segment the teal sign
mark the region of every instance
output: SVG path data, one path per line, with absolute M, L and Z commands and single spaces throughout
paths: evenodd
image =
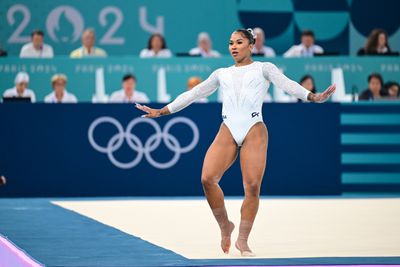
M 187 79 L 192 76 L 199 76 L 205 80 L 216 68 L 227 67 L 233 64 L 233 60 L 229 56 L 217 59 L 187 58 L 157 59 L 141 59 L 134 57 L 128 57 L 120 58 L 110 57 L 105 59 L 74 59 L 65 58 L 43 59 L 24 59 L 18 60 L 5 58 L 0 60 L 0 93 L 13 86 L 15 75 L 20 71 L 26 71 L 30 76 L 30 82 L 29 87 L 34 90 L 38 101 L 43 101 L 44 97 L 52 91 L 50 80 L 52 75 L 56 73 L 65 73 L 68 77 L 67 89 L 76 95 L 79 101 L 91 102 L 97 88 L 104 88 L 105 94 L 110 95 L 113 91 L 120 90 L 122 76 L 127 73 L 134 73 L 137 77 L 137 89 L 146 93 L 152 101 L 158 101 L 167 102 L 186 90 Z M 343 76 L 347 93 L 351 93 L 353 87 L 357 87 L 360 91 L 367 87 L 367 76 L 374 71 L 382 74 L 385 81 L 393 80 L 398 82 L 400 75 L 400 57 L 367 58 L 335 57 L 327 57 L 329 58 L 293 59 L 276 58 L 271 61 L 281 68 L 287 76 L 296 81 L 306 74 L 310 74 L 314 77 L 318 91 L 322 91 L 331 83 L 332 69 L 339 67 L 343 69 Z M 217 100 L 217 92 L 208 98 L 212 101 Z

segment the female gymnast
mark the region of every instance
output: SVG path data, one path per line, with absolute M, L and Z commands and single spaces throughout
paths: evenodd
M 232 33 L 229 43 L 229 50 L 235 62 L 232 67 L 216 69 L 209 78 L 192 89 L 179 95 L 174 101 L 161 109 L 153 109 L 146 106 L 137 104 L 136 107 L 146 113 L 143 117 L 153 118 L 178 112 L 198 99 L 209 96 L 220 87 L 223 102 L 222 115 L 223 121 L 213 142 L 206 153 L 203 165 L 201 180 L 207 200 L 221 231 L 221 247 L 224 253 L 228 253 L 231 245 L 231 234 L 235 226 L 228 218 L 224 202 L 224 194 L 218 184 L 225 171 L 233 164 L 240 150 L 240 161 L 245 195 L 241 210 L 241 219 L 239 227 L 239 234 L 234 246 L 240 251 L 242 256 L 255 256 L 248 244 L 248 238 L 259 207 L 259 197 L 261 184 L 266 164 L 268 140 L 268 132 L 266 126 L 263 122 L 261 110 L 264 99 L 271 81 L 278 87 L 304 101 L 320 103 L 325 102 L 335 90 L 335 85 L 331 85 L 323 93 L 315 94 L 307 90 L 281 73 L 273 63 L 253 61 L 251 56 L 255 40 L 255 35 L 251 29 L 238 29 Z

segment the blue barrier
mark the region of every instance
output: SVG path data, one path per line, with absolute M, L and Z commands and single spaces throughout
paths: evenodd
M 127 196 L 194 196 L 203 195 L 200 179 L 203 158 L 221 123 L 221 105 L 216 103 L 194 104 L 180 113 L 154 120 L 140 118 L 140 112 L 131 105 L 123 104 L 79 104 L 75 105 L 17 104 L 0 104 L 0 115 L 3 127 L 0 133 L 0 172 L 8 178 L 7 186 L 0 188 L 0 197 Z M 308 104 L 264 104 L 264 119 L 269 131 L 269 142 L 267 168 L 262 188 L 262 195 L 324 195 L 341 194 L 340 175 L 340 104 L 329 103 L 324 105 Z M 227 195 L 243 195 L 243 190 L 240 170 L 238 160 L 223 177 L 221 184 Z

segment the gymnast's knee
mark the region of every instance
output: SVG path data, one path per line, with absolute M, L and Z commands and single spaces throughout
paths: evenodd
M 201 178 L 201 182 L 204 188 L 206 189 L 214 186 L 218 184 L 219 178 L 219 176 L 206 173 L 203 173 Z
M 260 194 L 260 188 L 261 186 L 259 182 L 248 182 L 244 184 L 245 194 L 246 197 L 256 197 L 258 198 Z

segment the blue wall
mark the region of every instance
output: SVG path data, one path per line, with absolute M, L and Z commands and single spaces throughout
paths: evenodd
M 172 126 L 167 137 L 170 147 L 180 147 L 183 151 L 175 165 L 168 168 L 161 169 L 144 155 L 135 167 L 122 168 L 113 164 L 105 153 L 98 152 L 89 142 L 88 131 L 91 124 L 99 117 L 113 117 L 124 131 L 131 121 L 138 118 L 140 114 L 132 105 L 99 105 L 86 104 L 68 105 L 22 104 L 0 104 L 0 113 L 3 127 L 0 133 L 0 172 L 8 178 L 8 185 L 0 189 L 0 197 L 65 196 L 195 196 L 203 194 L 200 179 L 203 158 L 221 123 L 220 112 L 221 108 L 220 104 L 195 104 L 176 115 L 165 117 L 152 121 L 164 131 L 167 123 L 179 117 L 183 117 L 194 122 L 194 128 L 199 129 L 199 141 L 191 151 L 185 151 L 185 147 L 193 141 L 193 133 L 188 125 L 176 123 Z M 340 176 L 340 104 L 269 104 L 264 106 L 264 118 L 269 130 L 269 143 L 267 168 L 262 189 L 262 195 L 326 195 L 341 193 Z M 155 131 L 153 126 L 142 122 L 129 131 L 138 137 L 130 135 L 131 145 L 125 142 L 113 154 L 118 161 L 124 163 L 132 161 L 138 154 L 131 148 L 146 147 L 151 151 L 150 156 L 157 162 L 164 163 L 172 159 L 174 155 L 162 140 L 158 145 L 156 139 L 150 139 Z M 221 183 L 227 195 L 243 195 L 240 166 L 236 163 L 226 174 Z M 117 127 L 104 123 L 94 128 L 93 139 L 101 146 L 117 146 L 118 140 L 110 141 L 117 132 Z

